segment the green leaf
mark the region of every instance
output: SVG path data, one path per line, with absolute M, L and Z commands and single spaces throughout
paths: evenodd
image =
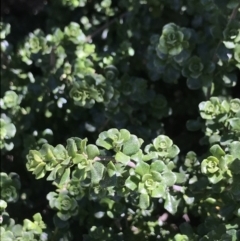
M 158 156 L 157 152 L 150 152 L 150 153 L 143 156 L 142 160 L 144 161 L 148 161 L 152 159 L 156 159 Z
M 161 173 L 151 170 L 151 174 L 145 174 L 148 175 L 152 176 L 153 180 L 157 182 L 161 182 L 162 180 L 162 178 Z
M 167 187 L 161 183 L 157 185 L 156 188 L 155 187 L 151 194 L 151 197 L 156 198 L 165 198 L 166 194 L 166 189 Z
M 3 201 L 5 200 L 0 200 L 0 211 L 1 213 L 5 210 L 7 206 L 7 202 Z
M 227 74 L 223 75 L 222 79 L 224 83 L 227 87 L 233 87 L 237 84 L 238 78 L 237 80 L 237 75 L 233 73 L 225 73 Z
M 144 160 L 145 161 L 141 148 L 137 153 L 131 156 L 131 160 L 134 160 L 135 162 L 139 162 Z
M 139 207 L 142 209 L 147 209 L 149 207 L 150 203 L 150 199 L 148 194 L 140 194 L 139 201 Z
M 162 182 L 167 186 L 173 186 L 175 183 L 177 179 L 175 174 L 173 172 L 169 172 L 167 171 L 163 173 L 162 174 Z
M 55 203 L 57 194 L 54 192 L 50 192 L 47 194 L 47 198 L 49 201 L 49 205 L 52 209 L 53 208 L 55 207 Z
M 189 241 L 189 240 L 188 236 L 180 234 L 176 234 L 174 237 L 174 241 Z
M 230 49 L 234 49 L 235 45 L 235 43 L 231 41 L 223 41 L 223 42 L 226 47 L 226 48 Z M 224 77 L 224 76 L 223 75 L 223 77 Z
M 186 182 L 188 175 L 189 174 L 181 173 L 173 172 L 176 177 L 176 182 L 174 183 L 180 184 Z
M 113 147 L 111 144 L 106 141 L 105 141 L 108 137 L 108 133 L 109 132 L 105 131 L 101 133 L 100 133 L 98 138 L 96 142 L 96 145 L 103 147 L 108 150 L 112 149 Z
M 137 163 L 136 167 L 135 168 L 135 172 L 140 175 L 142 176 L 149 173 L 150 169 L 150 167 L 147 163 L 140 161 L 142 162 Z
M 169 161 L 167 164 L 167 169 L 171 171 L 172 170 L 176 167 L 176 166 L 173 161 Z
M 133 191 L 137 189 L 139 181 L 136 176 L 130 176 L 126 179 L 125 184 L 125 186 L 131 190 Z
M 100 183 L 101 187 L 106 188 L 110 187 L 112 188 L 116 186 L 117 184 L 117 179 L 116 175 L 115 175 L 111 177 L 105 176 L 103 180 L 102 179 Z
M 84 152 L 86 148 L 86 146 L 88 139 L 86 138 L 82 139 L 77 137 L 71 137 L 73 138 L 70 138 L 74 140 L 76 144 L 78 149 L 79 149 L 80 153 Z
M 54 215 L 53 220 L 55 227 L 59 228 L 60 229 L 67 228 L 69 225 L 70 224 L 66 221 L 64 221 L 61 219 L 56 215 Z
M 3 127 L 4 128 L 5 128 L 7 132 L 7 134 L 6 138 L 14 137 L 16 133 L 16 128 L 14 124 L 10 123 L 6 125 Z M 2 126 L 0 127 L 2 128 Z
M 103 177 L 103 174 L 105 169 L 104 165 L 99 162 L 94 162 L 91 168 L 91 182 L 94 184 L 98 184 Z
M 164 208 L 169 212 L 172 214 L 175 214 L 177 212 L 177 208 L 179 203 L 179 200 L 176 200 L 174 196 L 172 196 L 168 193 L 167 192 L 166 199 L 164 204 Z
M 54 150 L 53 146 L 50 145 L 46 143 L 44 144 L 43 145 L 40 150 L 40 152 L 42 155 L 43 157 L 44 155 L 44 159 L 50 163 L 47 164 L 56 162 L 56 159 L 53 152 Z M 51 166 L 50 164 L 49 166 Z
M 221 104 L 221 108 L 222 106 L 224 110 L 227 114 L 230 110 L 230 103 L 229 105 L 228 101 L 224 100 Z
M 72 160 L 74 164 L 76 164 L 80 163 L 87 158 L 82 154 L 76 154 L 74 158 Z
M 140 148 L 141 144 L 139 140 L 135 135 L 131 135 L 130 139 L 126 142 L 124 142 L 123 147 L 123 153 L 129 156 L 130 156 L 138 152 Z
M 37 179 L 43 178 L 46 172 L 45 170 L 45 166 L 46 164 L 42 162 L 43 163 L 41 163 L 37 166 L 33 172 L 33 174 L 37 175 L 36 176 L 36 180 Z
M 231 192 L 238 197 L 240 196 L 240 175 L 235 175 L 233 179 L 232 188 L 231 187 Z
M 221 147 L 217 144 L 215 145 L 213 145 L 210 149 L 210 151 L 212 154 L 213 155 L 219 159 L 223 156 L 225 155 L 225 153 Z
M 209 138 L 209 144 L 212 145 L 220 142 L 221 138 L 221 136 L 217 134 L 212 134 Z
M 181 46 L 177 46 L 169 50 L 169 54 L 173 56 L 180 54 L 183 49 Z
M 123 138 L 124 141 L 128 141 L 130 139 L 131 135 L 129 131 L 125 129 L 122 129 L 120 130 L 121 138 Z
M 110 150 L 112 147 L 113 146 L 109 143 L 101 139 L 97 139 L 96 144 L 97 145 L 103 147 L 108 150 Z
M 117 154 L 115 156 L 116 161 L 125 164 L 123 165 L 127 165 L 129 162 L 130 161 L 130 157 L 121 152 L 117 152 Z
M 165 165 L 163 161 L 161 161 L 157 160 L 157 161 L 152 162 L 151 167 L 151 171 L 156 171 L 161 173 L 162 172 L 168 169 L 166 165 Z
M 61 160 L 65 160 L 68 156 L 68 155 L 67 151 L 63 145 L 60 144 L 58 145 L 53 149 L 53 153 L 56 158 L 56 159 Z
M 229 123 L 234 131 L 240 131 L 240 118 L 232 118 L 228 120 L 229 122 Z
M 202 86 L 200 79 L 188 78 L 187 81 L 187 85 L 189 89 L 194 90 L 200 89 Z
M 112 139 L 114 139 L 114 137 L 118 135 L 119 132 L 118 129 L 114 128 L 110 129 L 109 129 L 106 134 L 108 135 L 106 136 Z
M 153 144 L 156 150 L 160 152 L 160 151 L 165 150 L 166 150 L 172 146 L 173 144 L 172 140 L 167 136 L 164 135 L 160 135 L 153 140 Z
M 237 114 L 236 117 L 240 117 L 239 115 L 240 113 L 240 99 L 234 98 L 236 99 L 231 99 L 230 104 L 230 110 L 235 113 Z
M 71 157 L 67 157 L 64 161 L 61 162 L 61 165 L 66 166 L 68 166 L 71 160 Z
M 66 168 L 64 172 L 61 177 L 59 184 L 60 185 L 66 184 L 70 179 L 70 168 Z
M 112 161 L 110 161 L 107 165 L 107 170 L 109 177 L 111 177 L 115 175 L 116 175 L 116 168 Z
M 100 155 L 99 148 L 98 150 L 97 146 L 90 144 L 86 147 L 86 149 L 88 157 L 88 159 L 93 159 L 98 156 Z
M 86 178 L 87 174 L 85 170 L 86 169 L 80 169 L 78 168 L 74 170 L 72 174 L 72 178 L 75 182 L 76 180 L 78 181 L 82 181 Z
M 20 236 L 22 235 L 23 229 L 22 225 L 18 224 L 17 224 L 12 227 L 12 231 L 15 236 Z M 30 222 L 31 224 L 30 223 L 31 227 L 28 229 L 31 230 L 31 228 L 34 229 L 36 228 L 33 226 L 36 226 L 34 223 L 29 220 L 28 220 L 27 224 L 28 222 L 28 225 L 29 225 Z M 25 226 L 26 223 L 27 222 L 24 222 L 24 227 L 28 228 L 29 226 L 27 226 L 27 225 Z M 6 239 L 7 240 L 3 239 L 3 241 L 10 241 L 11 239 L 10 240 Z M 25 220 L 27 219 L 23 220 L 26 221 Z M 2 239 L 0 240 L 2 241 Z
M 168 153 L 168 158 L 173 158 L 177 156 L 179 154 L 180 150 L 176 145 L 171 146 L 167 151 Z
M 23 224 L 24 222 L 24 228 L 28 230 L 34 230 L 35 228 L 35 233 L 37 231 L 36 228 L 37 230 L 36 224 L 31 221 L 27 219 L 24 219 Z
M 228 165 L 233 162 L 234 158 L 232 155 L 228 155 L 228 154 L 226 155 L 220 159 L 219 165 L 222 171 L 228 171 Z
M 58 170 L 62 167 L 61 164 L 58 164 L 50 173 L 47 178 L 47 181 L 52 181 L 56 179 L 57 178 L 57 174 Z
M 75 142 L 72 138 L 68 138 L 70 139 L 67 139 L 67 146 L 66 148 L 69 156 L 74 157 L 75 157 L 75 156 L 77 152 L 77 147 Z
M 208 176 L 209 181 L 213 184 L 215 184 L 219 182 L 223 179 L 222 173 L 217 173 L 219 172 L 215 173 L 210 176 Z
M 219 162 L 218 158 L 217 158 L 213 156 L 209 156 L 208 158 L 203 160 L 201 164 L 201 170 L 203 174 L 208 174 L 206 175 L 217 172 L 219 171 Z
M 229 146 L 229 151 L 231 155 L 235 158 L 236 158 L 240 159 L 240 142 L 238 141 L 233 141 Z
M 179 228 L 181 232 L 182 233 L 186 235 L 190 238 L 193 236 L 194 232 L 193 233 L 193 229 L 192 227 L 189 223 L 185 222 L 185 223 L 180 224 Z
M 40 213 L 36 213 L 33 217 L 34 221 L 38 222 L 42 222 L 42 217 Z
M 229 167 L 232 173 L 236 174 L 240 174 L 240 159 L 235 159 L 232 163 L 230 163 Z M 238 157 L 240 158 L 240 156 Z
M 138 192 L 142 194 L 148 194 L 149 192 L 146 187 L 145 184 L 146 183 L 140 182 L 138 185 Z

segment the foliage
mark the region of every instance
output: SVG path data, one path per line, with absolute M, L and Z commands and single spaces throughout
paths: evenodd
M 2 162 L 0 177 L 0 240 L 38 241 L 75 240 L 91 241 L 158 240 L 178 241 L 189 240 L 228 240 L 235 241 L 240 240 L 240 94 L 239 81 L 240 57 L 240 5 L 238 0 L 161 0 L 122 0 L 116 1 L 106 0 L 96 1 L 77 0 L 45 1 L 33 0 L 23 6 L 21 2 L 4 1 L 0 27 L 1 49 L 1 92 L 0 145 Z

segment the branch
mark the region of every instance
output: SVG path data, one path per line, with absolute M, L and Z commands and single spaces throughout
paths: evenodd
M 114 18 L 110 21 L 106 23 L 95 31 L 90 35 L 89 34 L 86 38 L 86 42 L 91 42 L 92 39 L 101 32 L 107 28 L 111 25 L 116 21 L 119 19 L 121 19 L 125 17 L 129 12 L 124 12 L 126 13 L 123 13 L 119 16 Z
M 98 132 L 102 132 L 103 129 L 109 124 L 110 120 L 111 119 L 107 119 L 103 124 L 98 130 Z
M 185 189 L 181 186 L 177 185 L 173 185 L 173 190 L 179 192 L 183 192 L 184 190 Z
M 158 222 L 161 227 L 165 221 L 166 223 L 167 218 L 168 220 L 169 214 L 168 213 L 164 213 L 158 218 Z
M 188 214 L 184 214 L 183 217 L 183 218 L 186 222 L 190 222 L 190 218 L 189 218 Z
M 117 161 L 113 158 L 115 157 L 109 156 L 97 156 L 99 157 L 95 157 L 94 160 L 95 161 L 111 161 L 111 160 L 117 163 Z M 134 162 L 130 161 L 127 163 L 127 166 L 134 168 L 136 167 L 136 164 Z
M 235 19 L 236 16 L 239 8 L 240 6 L 240 4 L 238 4 L 236 8 L 233 9 L 232 13 L 229 18 L 229 20 L 225 28 L 226 30 L 230 24 L 231 23 L 233 19 Z M 222 40 L 220 40 L 213 54 L 212 60 L 213 62 L 216 56 L 217 52 L 217 51 L 220 46 L 222 42 Z M 207 88 L 206 99 L 207 101 L 211 96 L 211 87 L 213 86 L 211 86 Z

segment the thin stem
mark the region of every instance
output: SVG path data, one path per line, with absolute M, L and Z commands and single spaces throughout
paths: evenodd
M 168 219 L 169 215 L 168 213 L 167 213 L 165 213 L 161 215 L 158 219 L 159 224 L 162 225 L 164 221 L 165 223 L 167 219 Z
M 190 218 L 189 218 L 188 214 L 184 214 L 183 217 L 184 218 L 186 222 L 190 222 Z
M 126 164 L 130 167 L 135 168 L 136 166 L 136 164 L 134 162 L 130 161 Z
M 55 229 L 50 240 L 54 241 L 57 240 L 58 228 L 55 228 Z
M 234 8 L 231 15 L 230 16 L 226 26 L 225 28 L 226 30 L 234 18 L 236 17 L 240 4 L 235 8 Z M 214 61 L 217 53 L 218 49 L 220 46 L 222 42 L 222 38 L 218 43 L 216 48 L 214 52 L 212 57 L 212 61 Z M 212 86 L 211 86 L 207 88 L 206 99 L 207 101 L 211 96 L 211 90 Z
M 102 161 L 100 162 L 109 161 L 113 161 L 117 163 L 118 163 L 115 159 L 114 157 L 110 156 L 97 156 L 99 157 L 95 157 L 94 160 L 95 161 Z M 127 166 L 134 168 L 136 167 L 136 164 L 134 162 L 130 161 L 127 163 Z
M 129 12 L 125 12 L 123 13 L 119 16 L 106 23 L 95 31 L 90 35 L 87 36 L 86 41 L 86 42 L 90 42 L 92 39 L 93 38 L 101 32 L 107 28 L 111 25 L 117 20 L 122 18 L 126 16 Z
M 174 191 L 181 192 L 185 191 L 184 190 L 184 188 L 182 186 L 174 185 L 173 186 Z
M 228 22 L 226 28 L 227 28 L 233 19 L 235 19 L 236 16 L 239 8 L 240 6 L 240 4 L 238 4 L 236 8 L 234 8 Z
M 98 130 L 98 132 L 100 132 L 109 124 L 110 120 L 111 119 L 107 119 L 103 124 Z
M 95 161 L 106 161 L 115 160 L 114 157 L 110 156 L 97 156 L 99 157 L 95 157 L 94 160 Z

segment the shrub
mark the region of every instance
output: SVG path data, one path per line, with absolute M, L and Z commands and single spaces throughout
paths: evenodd
M 1 97 L 0 142 L 2 165 L 0 176 L 0 234 L 1 240 L 45 241 L 66 240 L 101 241 L 154 240 L 182 241 L 187 240 L 240 240 L 240 100 L 239 96 L 240 42 L 240 5 L 238 0 L 215 1 L 211 0 L 143 0 L 139 1 L 125 0 L 113 1 L 109 0 L 93 1 L 80 0 L 42 1 L 35 0 L 24 3 L 20 1 L 11 2 L 3 1 L 1 27 Z

